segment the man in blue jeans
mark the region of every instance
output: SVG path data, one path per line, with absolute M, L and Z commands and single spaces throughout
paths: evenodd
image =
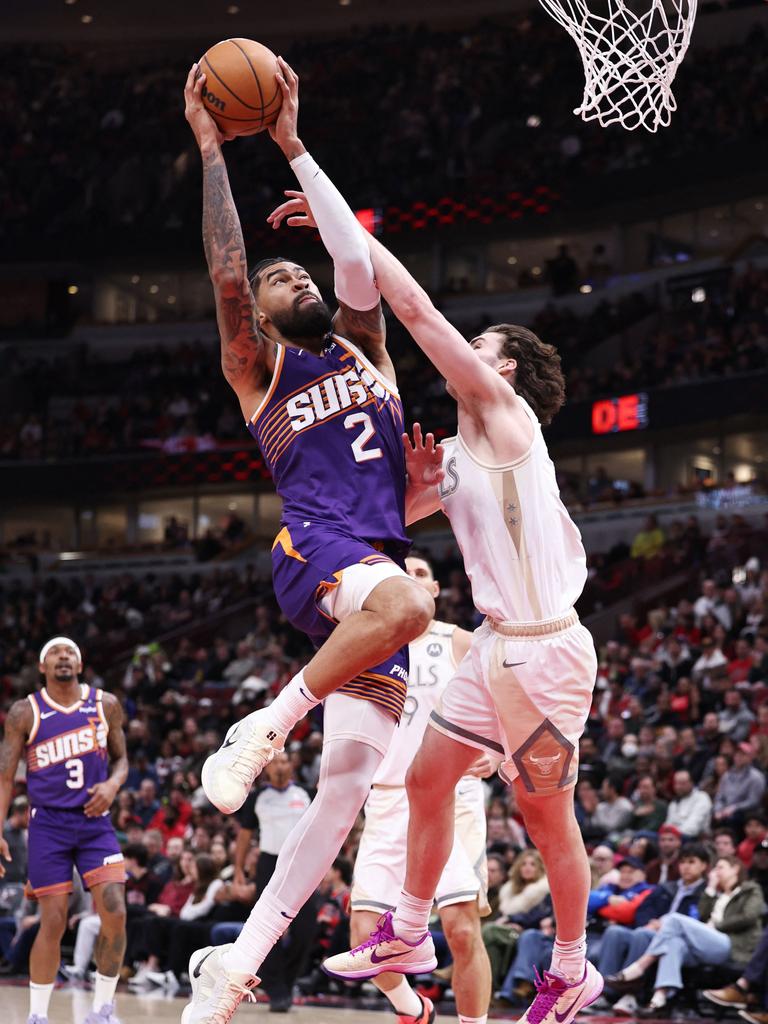
M 702 844 L 687 844 L 681 849 L 678 861 L 680 880 L 659 885 L 637 909 L 633 928 L 618 924 L 611 925 L 604 934 L 598 965 L 600 973 L 606 977 L 613 976 L 643 955 L 668 914 L 676 912 L 691 917 L 698 917 L 698 900 L 705 887 L 707 873 L 710 866 L 708 851 Z M 614 1012 L 631 1016 L 637 1011 L 638 1005 L 634 994 L 628 993 L 620 998 L 613 1006 Z M 605 992 L 609 998 L 612 990 L 608 986 Z
M 652 887 L 646 882 L 643 863 L 634 857 L 625 857 L 617 866 L 619 873 L 619 884 L 604 885 L 590 892 L 588 904 L 588 917 L 631 923 L 639 907 Z M 538 929 L 527 929 L 520 934 L 515 957 L 498 997 L 510 1002 L 526 998 L 532 993 L 536 970 L 540 972 L 545 969 L 554 943 L 553 919 L 549 917 L 542 920 Z M 587 929 L 587 956 L 593 962 L 597 962 L 602 935 L 599 931 Z
M 700 921 L 677 912 L 667 914 L 642 955 L 617 974 L 606 979 L 607 985 L 619 991 L 628 992 L 641 991 L 646 985 L 645 977 L 655 970 L 654 990 L 648 1007 L 639 1009 L 636 1016 L 641 1018 L 668 1017 L 678 995 L 683 988 L 682 971 L 684 966 L 719 965 L 729 962 L 746 966 L 760 940 L 765 903 L 759 885 L 745 878 L 744 864 L 737 857 L 721 857 L 717 861 L 698 904 Z

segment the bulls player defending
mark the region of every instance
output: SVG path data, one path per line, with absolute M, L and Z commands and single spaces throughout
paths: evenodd
M 77 644 L 65 637 L 55 637 L 43 646 L 39 659 L 46 686 L 12 705 L 5 720 L 5 734 L 0 753 L 0 836 L 12 795 L 17 765 L 22 754 L 26 755 L 28 796 L 31 810 L 28 839 L 28 888 L 40 904 L 40 927 L 30 954 L 30 1024 L 45 1024 L 60 959 L 60 943 L 67 926 L 69 896 L 73 890 L 73 872 L 76 868 L 102 922 L 94 953 L 97 969 L 92 1009 L 85 1024 L 117 1024 L 114 1008 L 115 992 L 126 943 L 123 857 L 108 812 L 128 773 L 122 709 L 115 697 L 77 681 L 83 664 Z M 8 845 L 0 838 L 0 855 L 10 861 Z M 0 877 L 6 872 L 0 859 Z
M 409 681 L 404 713 L 387 753 L 374 778 L 371 793 L 365 805 L 365 823 L 355 864 L 351 901 L 351 933 L 353 942 L 361 942 L 376 931 L 377 919 L 394 909 L 405 881 L 408 805 L 405 787 L 406 773 L 418 750 L 431 713 L 439 707 L 442 694 L 470 646 L 472 634 L 453 625 L 433 620 L 424 634 L 409 645 Z M 481 777 L 494 772 L 500 758 L 482 753 L 456 788 L 455 834 L 450 856 L 437 885 L 436 900 L 442 925 L 453 959 L 452 985 L 460 1021 L 472 1020 L 486 1011 L 491 992 L 490 965 L 481 934 L 480 916 L 491 911 L 487 903 L 486 824 L 484 792 Z M 431 1024 L 436 1014 L 430 1000 L 415 993 L 402 974 L 384 973 L 373 979 L 376 986 L 385 994 L 398 1015 L 399 1024 Z M 406 559 L 407 573 L 436 598 L 440 591 L 429 560 L 413 552 Z
M 338 311 L 333 318 L 305 269 L 288 259 L 263 260 L 248 278 L 243 237 L 228 181 L 219 132 L 200 99 L 205 77 L 191 70 L 185 88 L 186 115 L 200 148 L 203 167 L 203 238 L 216 300 L 223 373 L 237 395 L 247 427 L 256 439 L 283 502 L 282 527 L 272 547 L 274 592 L 286 617 L 312 640 L 318 652 L 269 706 L 232 725 L 221 748 L 203 765 L 202 782 L 207 796 L 223 812 L 233 812 L 243 804 L 256 775 L 283 745 L 288 732 L 321 700 L 325 699 L 323 753 L 317 796 L 284 843 L 273 874 L 232 948 L 202 949 L 191 958 L 192 1000 L 183 1013 L 185 1024 L 224 1023 L 258 980 L 255 973 L 333 862 L 367 796 L 375 772 L 389 744 L 406 697 L 408 644 L 426 629 L 434 613 L 434 599 L 405 574 L 402 559 L 408 548 L 404 518 L 406 471 L 402 440 L 403 412 L 385 342 L 384 325 L 369 252 L 355 217 L 297 137 L 298 78 L 282 60 L 278 80 L 284 96 L 280 116 L 270 131 L 314 204 L 319 228 L 334 262 Z
M 409 523 L 442 508 L 449 517 L 471 582 L 474 604 L 487 618 L 474 634 L 471 648 L 445 692 L 441 711 L 433 713 L 421 749 L 410 770 L 407 785 L 410 809 L 406 882 L 391 925 L 387 919 L 367 944 L 326 961 L 327 971 L 343 977 L 374 976 L 386 970 L 413 974 L 433 954 L 427 923 L 440 875 L 452 848 L 454 788 L 480 750 L 503 754 L 501 773 L 514 786 L 527 831 L 543 856 L 558 924 L 551 968 L 539 982 L 536 999 L 522 1019 L 532 1024 L 569 1024 L 580 1008 L 593 1002 L 602 990 L 603 980 L 586 958 L 585 921 L 590 875 L 584 844 L 575 819 L 572 792 L 577 776 L 577 745 L 589 711 L 596 674 L 595 645 L 573 609 L 586 581 L 586 559 L 579 532 L 559 498 L 554 469 L 541 431 L 564 402 L 564 383 L 557 351 L 525 328 L 509 325 L 492 326 L 467 344 L 403 267 L 383 246 L 366 234 L 379 287 L 393 311 L 445 379 L 458 405 L 458 434 L 443 446 L 444 480 L 409 491 L 407 516 Z M 271 215 L 274 223 L 287 216 L 293 226 L 311 222 L 311 197 L 295 196 Z M 415 480 L 422 460 L 432 482 L 431 454 L 418 443 L 409 460 L 409 480 Z

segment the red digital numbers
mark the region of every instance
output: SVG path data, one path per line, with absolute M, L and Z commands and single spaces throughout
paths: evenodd
M 592 434 L 603 434 L 641 429 L 645 428 L 648 424 L 647 395 L 643 393 L 637 393 L 594 402 L 592 408 Z

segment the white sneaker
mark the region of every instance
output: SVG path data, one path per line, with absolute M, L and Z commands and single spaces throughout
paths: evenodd
M 152 984 L 149 974 L 153 973 L 145 966 L 139 969 L 128 981 L 128 986 L 132 988 L 138 988 L 145 987 Z
M 192 988 L 191 999 L 182 1012 L 181 1024 L 227 1024 L 242 1000 L 255 1001 L 251 989 L 258 985 L 260 979 L 252 974 L 226 971 L 222 963 L 222 957 L 232 946 L 228 945 L 214 947 L 206 947 L 195 952 L 189 960 L 189 977 Z
M 624 994 L 613 1006 L 613 1012 L 622 1016 L 636 1017 L 639 1006 L 637 999 L 633 994 Z
M 592 964 L 587 961 L 582 979 L 575 983 L 570 983 L 562 976 L 545 971 L 542 979 L 537 974 L 535 982 L 537 993 L 531 1005 L 519 1020 L 517 1024 L 570 1024 L 582 1007 L 592 1004 L 601 994 L 603 989 L 603 978 Z
M 321 965 L 324 972 L 332 976 L 344 979 L 358 979 L 371 978 L 386 972 L 409 974 L 429 973 L 437 967 L 433 941 L 428 931 L 417 943 L 411 943 L 397 937 L 393 932 L 392 914 L 388 912 L 379 918 L 376 929 L 365 943 L 349 951 L 330 957 Z
M 81 981 L 85 980 L 85 971 L 72 965 L 62 965 L 61 968 L 62 973 L 66 976 L 68 980 L 75 981 Z
M 223 813 L 231 814 L 238 810 L 246 800 L 256 777 L 273 758 L 276 752 L 281 752 L 284 748 L 285 737 L 276 732 L 266 721 L 266 709 L 260 709 L 233 725 L 228 731 L 221 747 L 206 759 L 202 769 L 201 778 L 202 787 L 209 801 Z

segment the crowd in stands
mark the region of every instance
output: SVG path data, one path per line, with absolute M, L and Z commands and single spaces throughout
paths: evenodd
M 761 73 L 766 56 L 766 35 L 757 26 L 745 40 L 708 50 L 692 47 L 675 81 L 677 108 L 670 128 L 659 134 L 613 132 L 582 123 L 571 113 L 583 94 L 583 72 L 574 43 L 543 13 L 526 12 L 501 22 L 447 29 L 377 26 L 336 37 L 298 41 L 285 52 L 302 78 L 301 130 L 310 147 L 356 206 L 396 204 L 454 194 L 466 199 L 544 183 L 575 195 L 578 186 L 627 169 L 644 168 L 701 152 L 711 156 L 740 141 L 756 142 L 766 135 Z M 199 177 L 190 134 L 182 116 L 181 89 L 190 64 L 200 53 L 177 50 L 140 61 L 119 53 L 95 55 L 75 48 L 14 45 L 3 52 L 9 85 L 0 99 L 0 140 L 9 158 L 0 169 L 0 235 L 6 245 L 44 228 L 47 238 L 66 236 L 70 245 L 90 234 L 137 228 L 157 234 L 187 230 L 199 220 Z M 250 147 L 231 150 L 235 193 L 248 217 L 261 223 L 266 207 L 289 181 L 290 174 L 270 141 L 261 135 Z M 350 143 L 340 147 L 340 125 Z
M 159 450 L 169 453 L 250 442 L 231 392 L 215 368 L 218 355 L 212 346 L 200 342 L 135 350 L 124 362 L 106 362 L 85 345 L 67 347 L 66 352 L 46 359 L 26 357 L 21 349 L 9 346 L 0 351 L 0 370 L 7 387 L 8 405 L 0 429 L 0 460 L 34 460 Z M 640 292 L 614 304 L 604 302 L 583 318 L 569 310 L 548 305 L 529 324 L 544 340 L 556 345 L 565 366 L 569 401 L 580 401 L 647 387 L 677 385 L 764 369 L 768 355 L 768 271 L 753 268 L 736 275 L 699 305 L 688 304 L 683 312 L 664 312 L 642 345 L 635 343 L 607 369 L 597 370 L 584 359 L 585 350 L 655 311 Z M 442 434 L 453 430 L 456 410 L 435 370 L 395 321 L 389 321 L 389 335 L 408 415 Z M 469 336 L 489 326 L 486 320 L 468 329 Z
M 589 915 L 589 954 L 610 980 L 602 1006 L 615 1015 L 668 1017 L 690 993 L 751 1013 L 754 1024 L 766 1024 L 765 900 L 768 896 L 768 533 L 734 518 L 704 538 L 689 523 L 675 542 L 694 572 L 683 599 L 617 617 L 614 637 L 601 648 L 594 700 L 581 750 L 575 808 L 594 873 Z M 114 585 L 85 581 L 72 590 L 56 581 L 34 589 L 7 588 L 2 597 L 3 706 L 38 685 L 35 651 L 51 632 L 70 633 L 82 643 L 88 663 L 102 633 L 123 645 L 118 623 L 128 607 L 142 610 L 144 642 L 116 677 L 102 655 L 84 676 L 98 686 L 103 676 L 125 706 L 130 775 L 112 813 L 129 865 L 129 955 L 125 973 L 135 987 L 175 989 L 184 979 L 186 955 L 207 941 L 229 941 L 243 922 L 258 886 L 259 863 L 274 855 L 267 803 L 249 803 L 241 819 L 224 818 L 208 804 L 200 787 L 200 767 L 231 721 L 270 700 L 308 655 L 307 643 L 290 629 L 265 590 L 254 608 L 251 629 L 234 640 L 210 631 L 200 642 L 186 634 L 164 646 L 150 641 L 157 624 L 182 606 L 204 617 L 257 582 L 222 574 L 209 580 L 142 583 L 126 576 Z M 500 1007 L 526 1001 L 551 952 L 554 924 L 542 862 L 528 840 L 513 795 L 496 777 L 487 782 L 488 847 L 493 914 L 483 926 Z M 331 984 L 316 968 L 322 956 L 346 943 L 349 884 L 361 825 L 359 821 L 313 901 L 295 942 L 282 949 L 267 991 L 275 1009 L 289 1005 L 292 987 L 308 996 L 324 995 Z M 0 888 L 0 949 L 7 972 L 24 972 L 36 921 L 34 908 L 22 904 L 25 799 L 20 781 L 6 836 L 18 856 L 17 871 Z M 292 732 L 285 757 L 271 769 L 269 793 L 295 787 L 299 814 L 318 783 L 323 717 L 318 709 Z M 477 620 L 461 573 L 450 560 L 437 568 L 443 582 L 438 616 L 472 628 Z M 82 894 L 74 906 L 70 976 L 80 978 L 88 971 L 96 925 Z M 646 523 L 635 560 L 667 558 L 654 522 Z M 421 980 L 425 990 L 439 997 L 450 986 L 450 963 L 443 961 L 437 975 Z

